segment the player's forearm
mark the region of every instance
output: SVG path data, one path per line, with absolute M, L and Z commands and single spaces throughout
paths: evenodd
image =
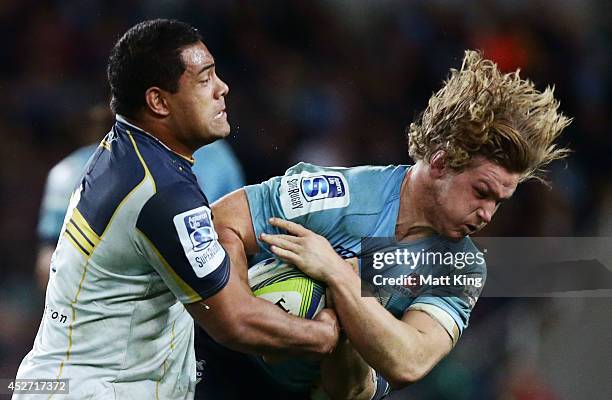
M 289 315 L 273 304 L 262 299 L 257 298 L 243 288 L 234 273 L 230 271 L 230 277 L 225 287 L 219 292 L 206 300 L 185 306 L 193 318 L 211 337 L 224 346 L 241 352 L 271 355 L 296 355 L 321 356 L 332 352 L 337 342 L 339 330 L 337 320 L 330 316 L 330 310 L 317 316 L 318 320 L 314 321 L 299 318 Z
M 248 283 L 246 254 L 242 240 L 234 230 L 222 227 L 218 231 L 219 239 L 230 258 L 231 266 L 231 273 L 230 282 L 235 288 L 230 298 L 226 300 L 225 305 L 229 313 L 236 314 L 227 319 L 233 329 L 224 329 L 220 334 L 220 340 L 228 347 L 244 352 L 264 354 L 299 355 L 322 355 L 329 354 L 334 348 L 337 338 L 336 328 L 333 322 L 324 323 L 320 321 L 311 321 L 291 316 L 276 306 L 264 300 L 252 296 Z M 234 303 L 233 307 L 227 307 L 227 303 Z
M 235 318 L 232 331 L 225 337 L 224 344 L 229 347 L 239 351 L 269 355 L 292 356 L 321 356 L 331 353 L 335 346 L 337 338 L 336 329 L 330 324 L 303 319 L 289 315 L 274 305 L 264 300 L 253 297 L 251 304 L 243 304 L 239 313 Z
M 422 333 L 411 326 L 395 318 L 378 303 L 374 298 L 361 297 L 360 278 L 347 268 L 338 269 L 339 273 L 332 279 L 328 283 L 335 301 L 335 307 L 343 328 L 354 347 L 367 363 L 387 379 L 392 386 L 401 387 L 418 380 L 423 376 L 434 366 L 438 359 L 427 350 Z

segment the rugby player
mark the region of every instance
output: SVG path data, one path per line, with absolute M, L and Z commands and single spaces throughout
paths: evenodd
M 296 265 L 309 275 L 325 283 L 348 339 L 321 362 L 321 385 L 331 398 L 380 399 L 388 393 L 390 387 L 401 388 L 422 378 L 453 348 L 468 325 L 469 316 L 482 289 L 466 288 L 450 296 L 413 296 L 396 294 L 382 298 L 362 297 L 359 278 L 345 258 L 363 256 L 362 237 L 392 237 L 416 250 L 455 254 L 479 251 L 468 236 L 479 231 L 490 222 L 501 203 L 511 197 L 519 183 L 530 178 L 541 178 L 542 166 L 568 153 L 553 143 L 570 121 L 560 113 L 551 88 L 539 92 L 530 81 L 521 79 L 518 72 L 503 75 L 495 64 L 473 51 L 467 51 L 460 70 L 452 70 L 442 89 L 433 95 L 419 120 L 408 128 L 409 155 L 417 162 L 411 166 L 327 168 L 301 163 L 289 169 L 283 176 L 235 192 L 213 205 L 217 228 L 224 240 L 237 242 L 230 253 L 232 260 L 244 260 L 244 253 L 257 261 L 274 255 Z M 258 365 L 269 377 L 270 385 L 301 393 L 305 399 L 316 378 L 307 364 L 292 360 L 278 364 L 267 363 L 261 358 L 232 356 L 232 371 L 241 371 L 239 365 Z M 204 336 L 196 344 L 197 358 L 204 358 L 215 379 L 201 381 L 196 390 L 196 398 L 204 399 L 208 393 L 219 393 L 223 399 L 241 398 L 246 393 L 223 378 L 223 360 Z M 473 278 L 486 279 L 484 261 L 464 268 L 463 272 Z M 290 398 L 269 396 L 255 384 L 245 387 L 251 398 Z M 247 263 L 234 262 L 231 267 L 246 281 Z
M 117 121 L 95 152 L 80 183 L 71 198 L 61 236 L 52 260 L 43 318 L 32 349 L 19 366 L 17 379 L 69 379 L 69 399 L 192 399 L 196 382 L 196 365 L 193 348 L 194 318 L 217 341 L 237 350 L 262 354 L 299 354 L 317 357 L 330 353 L 337 343 L 339 332 L 335 312 L 325 309 L 316 321 L 309 321 L 288 315 L 270 303 L 255 297 L 230 269 L 230 261 L 215 232 L 210 209 L 191 169 L 193 152 L 198 148 L 228 135 L 230 129 L 225 110 L 225 98 L 230 88 L 216 75 L 214 59 L 195 28 L 176 20 L 154 20 L 140 23 L 128 30 L 118 41 L 111 52 L 107 71 L 112 95 L 111 106 Z M 38 394 L 14 394 L 13 399 L 38 398 Z

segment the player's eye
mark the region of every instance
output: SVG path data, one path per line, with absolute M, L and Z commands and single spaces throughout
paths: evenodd
M 477 198 L 480 199 L 485 199 L 487 196 L 487 194 L 483 191 L 477 188 L 475 188 L 475 193 Z

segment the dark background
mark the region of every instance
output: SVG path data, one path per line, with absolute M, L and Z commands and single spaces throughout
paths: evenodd
M 575 151 L 568 160 L 551 166 L 552 190 L 538 183 L 524 183 L 483 234 L 489 236 L 612 236 L 612 184 L 610 177 L 611 45 L 612 10 L 606 0 L 466 1 L 453 0 L 407 1 L 330 0 L 326 1 L 204 1 L 0 0 L 0 89 L 2 96 L 0 122 L 0 377 L 13 378 L 19 362 L 31 346 L 42 312 L 44 294 L 36 288 L 33 273 L 37 243 L 35 229 L 46 172 L 75 148 L 104 136 L 107 128 L 91 133 L 84 115 L 92 106 L 108 103 L 109 93 L 105 75 L 106 58 L 113 43 L 132 24 L 152 17 L 176 17 L 198 26 L 217 63 L 217 73 L 229 84 L 228 117 L 233 128 L 229 140 L 242 163 L 250 184 L 280 173 L 298 161 L 337 165 L 409 163 L 404 130 L 440 86 L 450 67 L 459 68 L 465 48 L 481 49 L 505 71 L 520 69 L 541 88 L 554 84 L 564 112 L 575 119 L 561 140 Z M 481 299 L 474 312 L 471 325 L 453 353 L 422 382 L 393 398 L 444 399 L 612 399 L 611 297 L 599 292 L 587 292 L 567 298 L 535 299 Z

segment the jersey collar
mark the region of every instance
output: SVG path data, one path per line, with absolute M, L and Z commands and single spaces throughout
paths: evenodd
M 180 157 L 188 162 L 192 165 L 196 162 L 193 157 L 186 157 L 176 152 L 171 149 L 159 139 L 153 135 L 139 127 L 129 122 L 126 118 L 119 114 L 116 114 L 116 121 L 128 126 L 136 130 L 141 133 L 146 135 L 153 139 L 157 142 L 163 147 L 170 152 Z

